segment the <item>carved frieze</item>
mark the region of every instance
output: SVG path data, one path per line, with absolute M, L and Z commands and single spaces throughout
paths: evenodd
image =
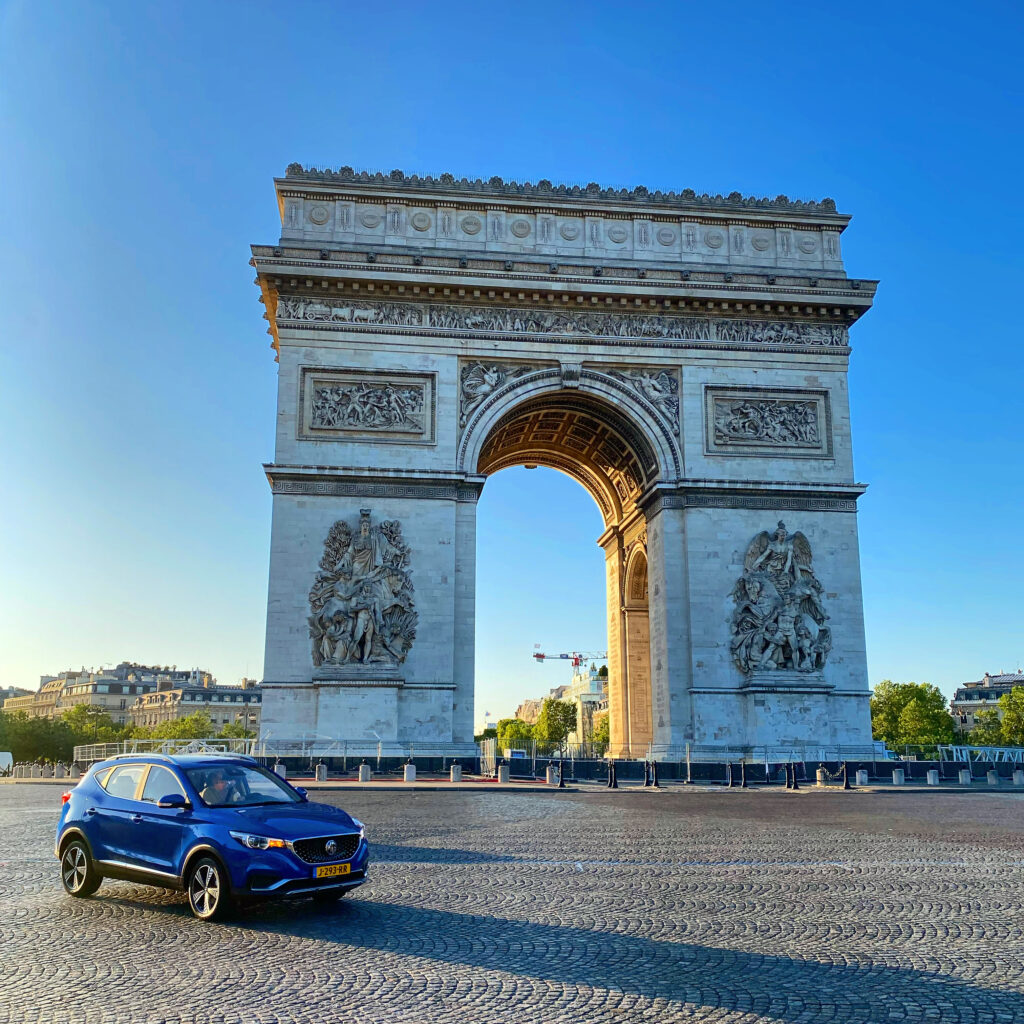
M 637 394 L 648 401 L 654 407 L 669 426 L 677 433 L 679 426 L 679 380 L 674 371 L 658 367 L 608 369 L 601 368 L 603 372 L 626 384 Z
M 706 387 L 705 392 L 705 438 L 707 454 L 751 455 L 832 458 L 832 439 L 829 397 L 827 392 L 797 389 L 733 388 Z
M 790 535 L 781 520 L 773 534 L 763 530 L 749 544 L 744 560 L 744 573 L 737 581 L 733 591 L 735 607 L 731 624 L 731 652 L 737 667 L 745 674 L 783 670 L 811 673 L 822 671 L 832 644 L 831 631 L 825 623 L 829 619 L 820 600 L 824 589 L 813 573 L 811 549 L 806 537 L 798 531 Z
M 434 443 L 435 429 L 434 375 L 408 373 L 400 371 L 340 370 L 305 367 L 301 369 L 298 426 L 298 438 L 305 440 L 347 440 L 360 438 L 411 443 Z
M 837 324 L 699 317 L 663 314 L 628 313 L 477 306 L 449 304 L 334 299 L 280 295 L 276 311 L 276 324 L 329 323 L 356 330 L 378 327 L 414 328 L 419 332 L 469 332 L 633 340 L 682 340 L 696 343 L 843 348 L 848 344 L 847 327 Z
M 320 566 L 309 595 L 310 615 L 308 619 L 312 661 L 316 668 L 352 664 L 393 666 L 403 663 L 415 639 L 418 618 L 414 604 L 414 591 L 409 568 L 410 548 L 403 540 L 400 521 L 385 521 L 373 525 L 370 508 L 359 509 L 359 519 L 354 532 L 351 525 L 343 520 L 336 521 L 328 533 Z

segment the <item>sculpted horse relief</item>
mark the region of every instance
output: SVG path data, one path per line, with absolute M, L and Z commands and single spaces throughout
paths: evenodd
M 370 509 L 361 509 L 355 535 L 345 521 L 339 520 L 332 526 L 325 543 L 325 550 L 309 598 L 311 614 L 308 619 L 312 661 L 315 666 L 371 663 L 397 665 L 403 662 L 415 638 L 417 621 L 409 563 L 410 549 L 404 542 L 399 521 L 387 521 L 372 525 Z

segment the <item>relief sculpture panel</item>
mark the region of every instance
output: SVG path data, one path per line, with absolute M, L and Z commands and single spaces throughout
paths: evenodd
M 299 438 L 305 440 L 344 440 L 361 438 L 410 443 L 434 443 L 434 378 L 432 374 L 414 374 L 397 371 L 326 370 L 304 367 L 301 374 L 299 405 Z
M 709 388 L 705 389 L 706 450 L 708 454 L 749 455 L 832 458 L 832 436 L 829 397 L 827 392 L 790 389 Z
M 831 630 L 826 624 L 829 617 L 822 604 L 823 587 L 813 572 L 810 543 L 802 532 L 789 533 L 781 520 L 773 534 L 763 531 L 750 542 L 744 560 L 744 573 L 737 581 L 733 591 L 735 606 L 731 626 L 731 650 L 735 664 L 743 674 L 786 670 L 804 673 L 821 673 L 832 646 Z
M 309 596 L 310 614 L 308 619 L 312 661 L 315 667 L 351 664 L 397 665 L 403 662 L 415 638 L 418 617 L 415 609 L 413 586 L 409 569 L 410 549 L 403 539 L 400 521 L 394 520 L 372 524 L 371 509 L 359 509 L 359 520 L 354 533 L 350 524 L 340 519 L 333 524 L 325 541 L 323 556 Z
M 357 303 L 281 295 L 277 301 L 276 323 L 329 323 L 356 329 L 382 326 L 442 332 L 473 332 L 618 339 L 675 339 L 709 344 L 826 347 L 845 347 L 849 342 L 845 325 L 791 321 L 755 320 L 641 313 L 628 313 L 477 306 L 433 303 L 385 302 L 362 300 Z

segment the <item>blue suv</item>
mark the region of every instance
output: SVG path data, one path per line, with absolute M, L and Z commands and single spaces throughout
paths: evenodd
M 368 851 L 364 825 L 337 807 L 307 801 L 306 793 L 246 757 L 210 755 L 124 755 L 95 764 L 65 798 L 57 830 L 55 850 L 65 891 L 73 897 L 93 895 L 106 877 L 186 891 L 193 915 L 206 921 L 222 917 L 237 903 L 272 898 L 308 896 L 323 902 L 338 900 L 367 879 Z

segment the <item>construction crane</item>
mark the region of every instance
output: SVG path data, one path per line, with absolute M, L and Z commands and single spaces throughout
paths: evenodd
M 536 649 L 541 645 L 537 644 L 532 656 L 536 662 L 541 663 L 547 660 L 556 660 L 571 661 L 574 670 L 580 668 L 584 661 L 607 660 L 607 652 L 574 652 L 554 654 L 544 653 Z

